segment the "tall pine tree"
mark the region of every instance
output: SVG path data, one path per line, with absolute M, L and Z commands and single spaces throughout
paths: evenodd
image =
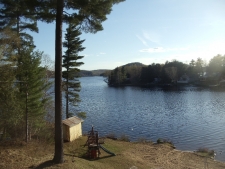
M 23 64 L 18 65 L 17 72 L 18 70 L 17 76 L 21 77 L 20 78 L 20 82 L 22 82 L 18 85 L 20 90 L 21 96 L 20 94 L 21 99 L 20 106 L 21 104 L 21 109 L 25 110 L 24 117 L 25 121 L 23 122 L 27 125 L 25 127 L 26 129 L 26 141 L 28 141 L 29 137 L 27 136 L 31 136 L 32 130 L 33 129 L 40 125 L 40 124 L 43 120 L 46 113 L 45 106 L 49 100 L 50 99 L 45 97 L 45 93 L 46 89 L 50 87 L 50 83 L 45 81 L 46 69 L 42 67 L 40 67 L 42 54 L 44 53 L 37 51 L 33 52 L 33 51 L 32 47 L 31 49 L 23 50 L 21 52 L 21 60 Z
M 84 50 L 86 48 L 82 47 L 82 42 L 83 44 L 84 40 L 80 40 L 79 35 L 80 37 L 81 33 L 78 27 L 77 29 L 75 25 L 71 24 L 70 23 L 67 29 L 67 33 L 65 35 L 65 41 L 63 42 L 63 46 L 67 49 L 65 53 L 65 55 L 63 55 L 63 65 L 62 65 L 65 69 L 66 70 L 62 72 L 62 76 L 64 79 L 65 96 L 66 100 L 66 116 L 68 119 L 70 115 L 69 112 L 69 102 L 76 106 L 78 101 L 80 101 L 78 92 L 80 91 L 80 83 L 78 79 L 79 75 L 79 71 L 78 67 L 85 63 L 81 62 L 78 62 L 78 60 L 83 58 L 83 56 L 79 56 L 78 53 Z
M 63 163 L 63 146 L 62 123 L 62 64 L 62 25 L 63 21 L 68 22 L 72 19 L 74 23 L 81 26 L 82 30 L 86 32 L 96 33 L 97 31 L 104 30 L 101 23 L 107 19 L 106 15 L 110 14 L 113 5 L 125 0 L 97 0 L 99 1 L 82 0 L 33 0 L 31 6 L 35 7 L 35 12 L 39 12 L 38 19 L 43 21 L 50 22 L 56 20 L 55 49 L 55 155 L 53 161 L 56 163 Z M 65 10 L 72 12 L 68 15 L 63 13 L 64 9 Z

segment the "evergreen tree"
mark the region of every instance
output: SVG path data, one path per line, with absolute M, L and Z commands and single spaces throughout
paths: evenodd
M 195 63 L 195 69 L 198 75 L 202 76 L 204 72 L 203 69 L 203 62 L 202 58 L 197 58 L 197 61 Z
M 9 29 L 3 29 L 0 33 L 0 104 L 0 128 L 4 128 L 4 135 L 6 135 L 12 138 L 17 137 L 20 133 L 20 123 L 22 118 L 21 113 L 21 111 L 18 106 L 20 101 L 18 97 L 19 92 L 15 86 L 16 77 L 15 64 L 13 60 L 15 54 L 13 51 L 12 44 L 16 45 L 18 41 L 18 40 L 15 36 L 14 32 Z
M 197 77 L 196 68 L 196 64 L 194 59 L 192 59 L 189 64 L 188 69 L 187 67 L 187 72 L 188 76 L 192 78 L 193 79 L 197 79 L 198 75 Z
M 217 54 L 219 55 L 215 56 L 209 61 L 208 70 L 209 73 L 220 73 L 224 70 L 225 56 L 224 56 Z
M 20 94 L 21 99 L 20 106 L 21 104 L 21 109 L 25 110 L 24 117 L 26 125 L 26 140 L 28 140 L 28 130 L 31 136 L 32 129 L 35 128 L 40 125 L 41 122 L 44 118 L 46 112 L 45 110 L 45 106 L 50 98 L 45 97 L 45 90 L 50 87 L 50 83 L 45 81 L 46 69 L 42 67 L 40 67 L 41 62 L 41 58 L 43 54 L 43 52 L 38 52 L 40 51 L 33 52 L 33 51 L 32 47 L 31 49 L 23 50 L 21 52 L 21 62 L 24 64 L 19 64 L 17 69 L 18 73 L 17 74 L 20 78 L 20 84 L 18 85 L 20 90 L 21 96 Z
M 64 81 L 65 92 L 66 104 L 66 117 L 69 118 L 69 102 L 71 102 L 75 105 L 80 101 L 78 92 L 80 91 L 80 83 L 78 79 L 80 70 L 76 67 L 78 67 L 84 63 L 82 62 L 78 62 L 76 61 L 83 58 L 83 56 L 79 56 L 78 53 L 84 50 L 86 48 L 82 47 L 82 42 L 83 44 L 84 40 L 80 40 L 79 35 L 80 37 L 81 33 L 78 28 L 77 29 L 75 25 L 69 24 L 66 35 L 65 36 L 65 41 L 63 42 L 63 46 L 67 49 L 65 53 L 65 55 L 63 55 L 63 65 L 62 65 L 65 69 L 66 70 L 62 72 L 62 76 L 65 80 Z
M 154 81 L 155 76 L 157 76 L 155 72 L 154 67 L 151 65 L 147 66 L 149 67 L 142 67 L 142 70 L 140 79 L 142 83 L 150 83 Z
M 6 135 L 12 138 L 17 137 L 20 132 L 20 123 L 23 118 L 21 115 L 21 111 L 19 108 L 19 101 L 18 96 L 17 98 L 19 92 L 18 91 L 15 87 L 15 71 L 13 67 L 12 69 L 12 64 L 4 64 L 0 66 L 0 75 L 1 73 L 0 80 L 0 120 L 0 128 L 4 130 L 3 135 L 6 136 Z
M 121 82 L 123 85 L 126 81 L 126 73 L 125 66 L 122 66 L 121 71 Z
M 106 83 L 108 83 L 109 86 L 119 86 L 123 85 L 128 82 L 127 79 L 127 74 L 125 66 L 121 66 L 123 67 L 118 67 L 111 71 L 107 78 Z
M 115 74 L 113 69 L 108 76 L 108 79 L 105 81 L 109 84 L 107 85 L 114 85 L 116 81 L 116 79 Z

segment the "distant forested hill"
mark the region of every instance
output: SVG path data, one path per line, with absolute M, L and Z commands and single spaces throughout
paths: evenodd
M 81 77 L 92 76 L 104 76 L 105 73 L 111 70 L 105 69 L 99 69 L 97 70 L 88 71 L 86 70 L 80 70 L 80 75 Z
M 90 70 L 92 71 L 84 70 L 80 70 L 80 75 L 81 77 L 92 76 L 108 76 L 110 74 L 111 70 L 107 69 L 100 69 L 96 70 Z M 142 67 L 147 66 L 143 64 L 138 62 L 133 62 L 135 63 L 130 63 L 119 67 Z
M 109 76 L 109 74 L 110 74 L 112 70 L 108 69 L 99 69 L 95 70 L 80 70 L 80 75 L 81 77 L 96 76 Z M 122 67 L 126 67 L 126 69 L 137 68 L 137 67 L 139 68 L 147 66 L 143 64 L 138 62 L 133 62 L 135 63 L 129 63 L 125 65 L 119 66 Z M 54 71 L 50 71 L 47 73 L 51 75 L 51 77 L 54 77 Z
M 145 65 L 139 62 L 132 62 L 134 63 L 129 63 L 125 65 L 121 66 L 122 67 L 136 66 L 141 67 L 148 66 L 146 65 Z
M 107 78 L 110 74 L 112 70 L 106 69 L 99 69 L 95 70 L 80 70 L 80 75 L 81 77 L 96 76 L 107 76 Z M 136 67 L 141 68 L 141 67 L 145 67 L 146 65 L 143 64 L 138 62 L 133 62 L 135 63 L 129 63 L 125 65 L 119 67 L 126 67 L 127 69 Z

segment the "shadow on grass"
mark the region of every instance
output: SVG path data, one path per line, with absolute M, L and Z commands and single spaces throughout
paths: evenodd
M 117 155 L 109 155 L 107 156 L 99 157 L 98 160 L 104 159 L 114 157 Z
M 76 156 L 72 154 L 64 153 L 65 156 L 78 157 L 80 156 Z
M 68 156 L 80 158 L 91 161 L 99 160 L 112 157 L 116 155 L 114 155 L 102 156 L 101 158 L 101 156 L 96 158 L 92 159 L 86 156 L 88 155 L 85 154 L 81 156 L 77 156 L 70 154 L 65 154 L 63 155 Z
M 101 161 L 101 160 L 109 158 L 114 157 L 113 155 L 109 155 L 107 156 L 99 157 L 95 158 L 91 159 L 93 158 L 84 157 L 83 159 L 90 161 Z
M 35 167 L 31 166 L 28 168 L 41 169 L 49 167 L 53 166 L 56 164 L 52 161 L 54 160 L 50 160 L 46 161 Z

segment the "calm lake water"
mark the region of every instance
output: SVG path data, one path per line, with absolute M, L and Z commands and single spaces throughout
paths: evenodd
M 82 89 L 80 93 L 80 97 L 82 101 L 76 109 L 78 109 L 87 113 L 87 117 L 83 125 L 83 132 L 85 133 L 90 130 L 93 124 L 95 129 L 99 131 L 99 135 L 102 136 L 112 133 L 119 137 L 124 134 L 128 136 L 131 141 L 136 141 L 140 138 L 144 138 L 155 142 L 159 138 L 168 139 L 173 142 L 177 149 L 192 151 L 205 147 L 216 151 L 216 160 L 225 161 L 225 92 L 212 91 L 208 89 L 200 89 L 196 87 L 184 87 L 178 90 L 166 91 L 159 88 L 150 89 L 135 87 L 124 87 L 118 88 L 110 87 L 103 81 L 103 77 L 84 77 L 80 78 Z

